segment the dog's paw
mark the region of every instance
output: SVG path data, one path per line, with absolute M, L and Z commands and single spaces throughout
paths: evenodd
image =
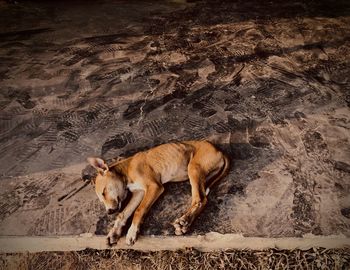
M 122 218 L 121 219 L 118 215 L 117 219 L 116 219 L 113 227 L 116 233 L 116 234 L 121 235 L 122 230 L 123 226 L 124 228 L 125 222 Z
M 106 242 L 108 246 L 113 246 L 111 245 L 116 244 L 120 237 L 120 234 L 118 228 L 113 227 L 110 231 L 107 236 Z
M 126 244 L 129 245 L 133 245 L 135 242 L 137 237 L 138 229 L 136 225 L 132 224 L 129 229 L 126 236 Z
M 175 233 L 176 235 L 180 235 L 184 234 L 188 231 L 190 224 L 189 219 L 187 216 L 183 216 L 179 218 L 174 221 L 173 225 L 175 229 Z

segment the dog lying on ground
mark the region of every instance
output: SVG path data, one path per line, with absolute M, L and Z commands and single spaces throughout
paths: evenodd
M 186 141 L 182 142 L 163 144 L 146 151 L 138 153 L 128 158 L 107 165 L 105 161 L 99 158 L 88 158 L 88 162 L 98 171 L 95 181 L 95 190 L 100 201 L 104 203 L 108 214 L 110 214 L 120 211 L 122 203 L 127 196 L 128 190 L 132 193 L 131 199 L 122 211 L 117 215 L 114 226 L 107 235 L 107 244 L 111 245 L 117 242 L 121 235 L 123 227 L 130 216 L 134 213 L 132 224 L 128 230 L 126 237 L 126 243 L 131 246 L 136 240 L 139 229 L 145 215 L 164 190 L 163 184 L 170 182 L 174 182 L 183 181 L 189 179 L 191 186 L 192 200 L 191 205 L 187 211 L 173 223 L 176 235 L 181 235 L 187 232 L 190 226 L 194 220 L 204 208 L 207 202 L 207 197 L 209 190 L 218 180 L 222 179 L 229 169 L 229 160 L 222 152 L 218 150 L 210 143 L 206 141 Z

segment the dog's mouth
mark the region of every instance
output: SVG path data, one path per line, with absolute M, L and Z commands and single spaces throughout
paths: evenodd
M 107 214 L 109 214 L 110 215 L 115 213 L 118 212 L 118 208 L 114 208 L 116 209 L 108 209 Z
M 110 215 L 115 213 L 121 210 L 122 203 L 120 200 L 118 204 L 115 208 L 111 208 L 107 210 L 107 213 Z

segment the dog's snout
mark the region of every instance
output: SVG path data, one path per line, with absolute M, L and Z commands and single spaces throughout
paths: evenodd
M 117 207 L 116 209 L 109 209 L 107 210 L 107 214 L 111 215 L 112 214 L 116 213 L 118 211 Z

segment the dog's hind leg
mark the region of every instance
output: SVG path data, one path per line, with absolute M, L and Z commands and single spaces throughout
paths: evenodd
M 190 226 L 194 220 L 204 208 L 207 202 L 207 199 L 205 189 L 205 175 L 202 170 L 200 166 L 193 162 L 190 162 L 188 166 L 188 173 L 191 186 L 192 200 L 191 205 L 184 215 L 174 221 L 175 235 L 181 235 L 187 232 Z

